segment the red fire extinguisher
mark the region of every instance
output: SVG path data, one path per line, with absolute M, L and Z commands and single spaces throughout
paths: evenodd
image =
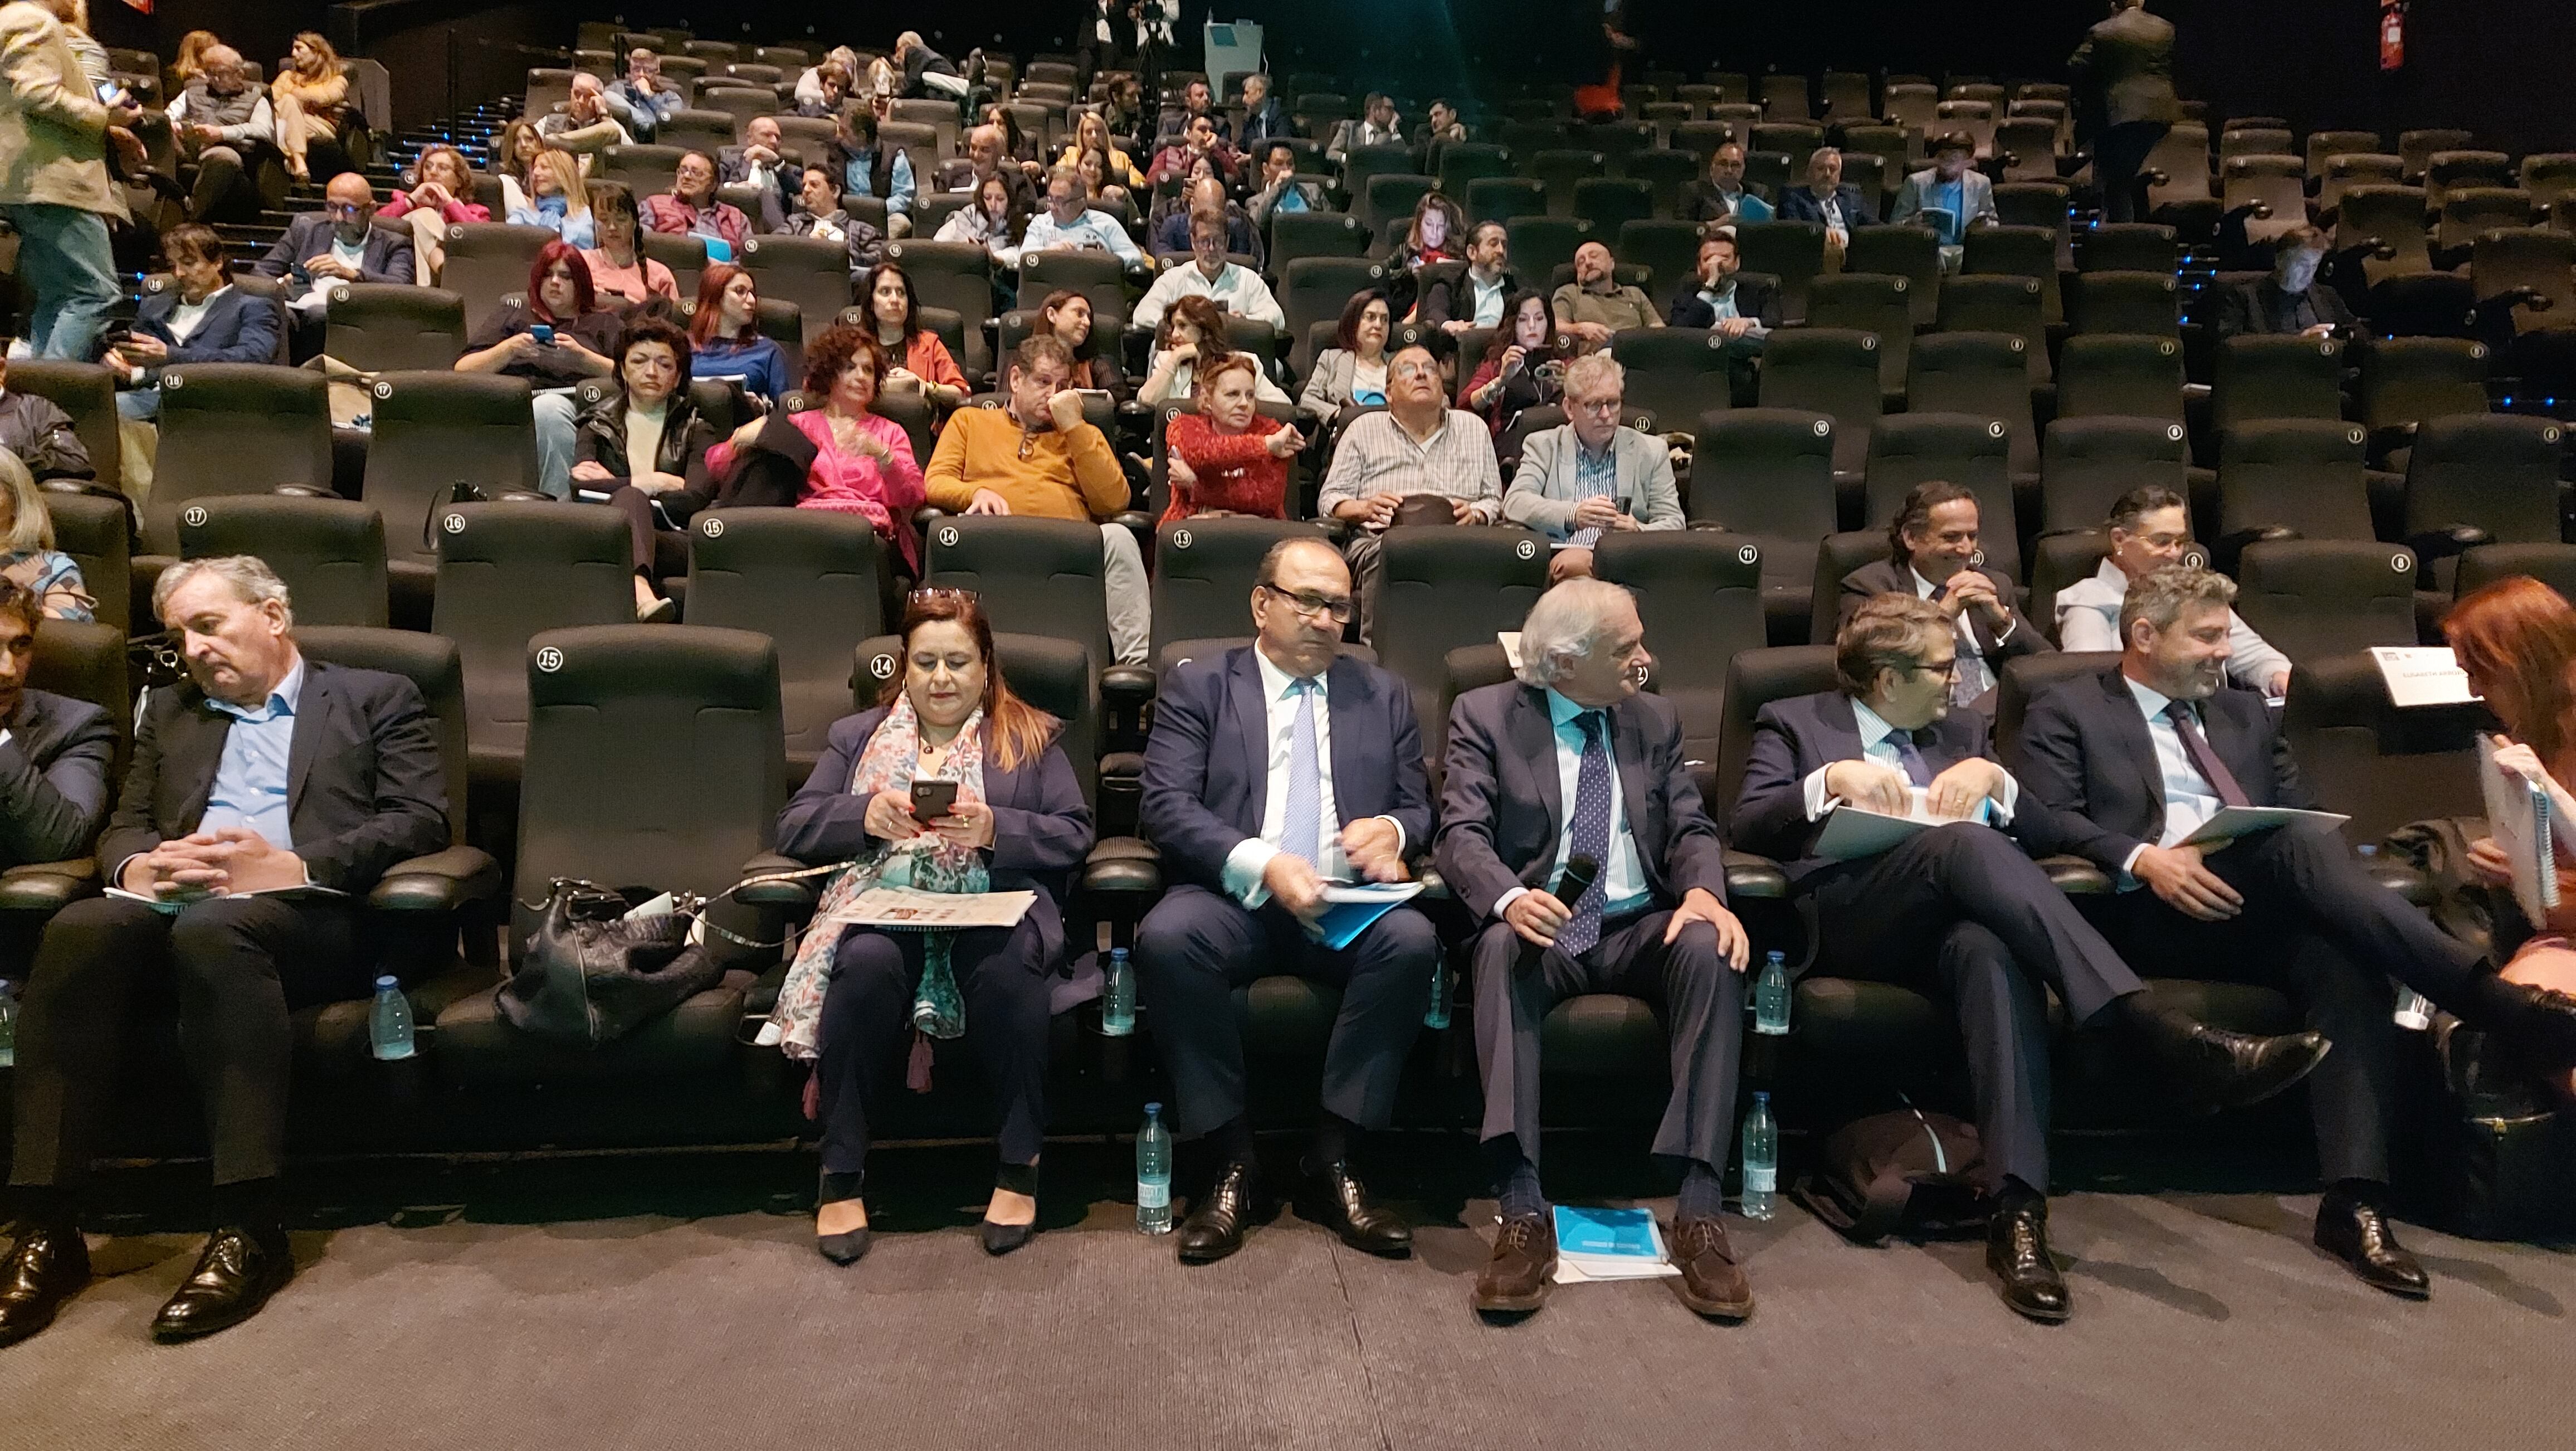
M 2408 0 L 2381 0 L 2379 34 L 2380 66 L 2384 73 L 2401 70 L 2405 61 L 2405 23 Z

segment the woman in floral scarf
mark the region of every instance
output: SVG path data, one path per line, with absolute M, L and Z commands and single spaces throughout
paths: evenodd
M 870 1106 L 909 1038 L 911 1086 L 927 1089 L 931 1039 L 967 1036 L 1000 1111 L 998 1183 L 981 1228 L 986 1251 L 998 1255 L 1018 1248 L 1034 1234 L 1036 1170 L 1042 1140 L 1051 983 L 1065 950 L 1060 897 L 1093 843 L 1093 824 L 1071 764 L 1057 741 L 1060 722 L 1015 697 L 1001 678 L 987 618 L 971 592 L 925 588 L 909 596 L 902 625 L 903 668 L 886 686 L 880 707 L 835 723 L 823 758 L 779 819 L 778 851 L 811 864 L 850 863 L 829 880 L 762 1039 L 817 1067 L 810 1102 L 824 1127 L 816 1244 L 823 1255 L 845 1265 L 865 1254 L 870 1236 L 861 1186 L 870 1139 Z M 1036 901 L 1014 929 L 913 932 L 849 925 L 845 913 L 861 892 L 878 885 L 960 893 L 1035 889 Z M 914 778 L 958 783 L 952 813 L 924 822 L 910 813 Z

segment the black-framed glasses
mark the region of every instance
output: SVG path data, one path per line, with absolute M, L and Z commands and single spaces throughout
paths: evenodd
M 1330 597 L 1307 592 L 1292 592 L 1264 583 L 1259 588 L 1288 604 L 1295 612 L 1310 618 L 1326 615 L 1336 623 L 1347 624 L 1354 615 L 1354 603 L 1348 596 Z
M 1912 668 L 1916 672 L 1953 679 L 1957 677 L 1960 666 L 1959 659 L 1955 655 L 1949 660 L 1937 663 L 1923 662 L 1915 664 Z

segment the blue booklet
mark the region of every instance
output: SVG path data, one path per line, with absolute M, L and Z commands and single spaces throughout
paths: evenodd
M 1364 930 L 1387 912 L 1418 895 L 1423 888 L 1421 882 L 1328 884 L 1323 895 L 1328 905 L 1309 931 L 1329 949 L 1338 950 L 1348 946 Z
M 1650 1208 L 1582 1208 L 1560 1205 L 1554 1207 L 1559 1253 L 1598 1258 L 1661 1261 L 1665 1256 Z

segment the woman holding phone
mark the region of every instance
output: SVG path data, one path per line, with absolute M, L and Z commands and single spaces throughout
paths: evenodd
M 808 1106 L 823 1125 L 816 1231 L 818 1252 L 845 1266 L 865 1254 L 871 1237 L 863 1190 L 874 1106 L 908 1040 L 908 1083 L 918 1092 L 930 1088 L 931 1040 L 965 1037 L 998 1108 L 996 1185 L 982 1222 L 983 1248 L 995 1256 L 1020 1248 L 1034 1235 L 1052 986 L 1066 950 L 1061 902 L 1069 876 L 1092 846 L 1095 829 L 1054 718 L 1024 703 L 1004 682 L 987 617 L 971 591 L 924 588 L 908 596 L 901 627 L 902 659 L 876 707 L 834 724 L 824 756 L 778 820 L 778 850 L 807 864 L 844 864 L 827 882 L 762 1040 L 816 1066 Z M 1015 927 L 909 932 L 851 924 L 846 913 L 861 893 L 879 885 L 942 893 L 1033 891 L 1035 900 Z
M 586 262 L 577 248 L 560 240 L 544 244 L 531 264 L 527 295 L 508 297 L 476 326 L 455 369 L 527 378 L 535 391 L 532 401 L 539 456 L 539 488 L 552 497 L 567 498 L 574 451 L 576 414 L 571 391 L 583 379 L 610 375 L 622 320 L 598 306 Z

